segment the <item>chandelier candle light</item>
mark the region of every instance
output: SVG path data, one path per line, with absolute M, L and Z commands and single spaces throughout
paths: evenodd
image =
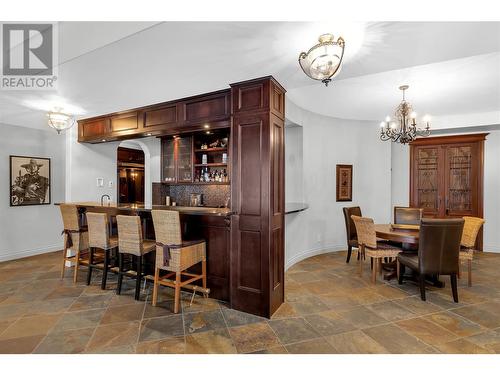
M 414 140 L 419 136 L 426 137 L 430 135 L 430 117 L 427 115 L 423 117 L 423 121 L 426 125 L 424 129 L 417 128 L 417 115 L 413 110 L 411 104 L 405 100 L 405 91 L 410 87 L 407 85 L 403 85 L 398 88 L 403 91 L 403 100 L 396 109 L 394 121 L 391 120 L 390 116 L 386 117 L 385 121 L 380 123 L 381 130 L 380 139 L 384 141 L 390 140 L 393 142 L 398 142 L 402 144 L 406 144 Z
M 306 75 L 315 80 L 320 80 L 327 86 L 332 79 L 340 70 L 341 65 L 344 53 L 345 42 L 341 36 L 335 42 L 333 34 L 324 34 L 319 37 L 319 43 L 312 47 L 307 53 L 303 52 L 299 54 L 299 64 Z
M 56 108 L 52 111 L 47 113 L 48 121 L 48 125 L 52 128 L 56 130 L 59 135 L 63 131 L 70 129 L 75 123 L 74 117 L 68 114 L 62 112 L 62 108 Z

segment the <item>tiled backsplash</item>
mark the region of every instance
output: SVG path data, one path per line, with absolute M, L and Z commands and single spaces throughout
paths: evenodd
M 158 204 L 165 205 L 165 196 L 171 196 L 171 201 L 175 201 L 180 206 L 189 206 L 190 202 L 190 194 L 194 193 L 199 194 L 203 194 L 203 205 L 213 207 L 224 206 L 227 200 L 230 196 L 230 185 L 169 185 L 158 183 L 153 183 L 153 204 Z

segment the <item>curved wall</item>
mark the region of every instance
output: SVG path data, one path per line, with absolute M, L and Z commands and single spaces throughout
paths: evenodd
M 377 222 L 389 222 L 391 218 L 391 143 L 379 141 L 379 127 L 372 122 L 348 120 L 333 118 L 310 112 L 297 106 L 288 99 L 286 105 L 286 119 L 303 127 L 303 192 L 304 200 L 309 206 L 307 211 L 286 215 L 285 269 L 301 260 L 317 254 L 346 249 L 346 237 L 342 207 L 358 205 L 362 208 L 363 215 L 371 217 Z M 336 202 L 335 181 L 336 164 L 353 164 L 353 202 Z

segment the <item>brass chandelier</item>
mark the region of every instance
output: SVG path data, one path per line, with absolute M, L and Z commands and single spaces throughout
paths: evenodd
M 385 121 L 381 122 L 380 125 L 381 129 L 380 138 L 383 141 L 391 140 L 393 142 L 398 142 L 402 144 L 406 144 L 414 140 L 419 136 L 426 137 L 430 135 L 430 118 L 428 115 L 424 116 L 422 120 L 425 124 L 425 128 L 417 128 L 417 115 L 413 110 L 411 104 L 405 100 L 405 91 L 410 87 L 407 85 L 403 85 L 398 88 L 403 91 L 403 100 L 396 109 L 394 114 L 395 118 L 392 120 L 390 116 L 386 117 Z
M 342 37 L 338 37 L 337 41 L 334 40 L 334 36 L 331 34 L 323 34 L 318 39 L 319 43 L 313 46 L 307 53 L 305 52 L 300 53 L 299 58 L 299 64 L 306 75 L 315 80 L 319 80 L 327 86 L 332 79 L 340 70 L 344 52 L 345 43 Z

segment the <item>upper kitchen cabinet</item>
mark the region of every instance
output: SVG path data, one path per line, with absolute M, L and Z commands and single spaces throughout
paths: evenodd
M 170 104 L 172 105 L 160 106 L 156 106 L 150 109 L 144 111 L 144 128 L 151 131 L 153 130 L 170 129 L 176 129 L 178 121 L 177 110 L 177 104 Z
M 183 101 L 181 104 L 182 119 L 184 127 L 191 130 L 200 130 L 200 124 L 204 125 L 209 122 L 212 129 L 216 128 L 229 126 L 228 119 L 230 115 L 230 98 L 229 91 L 226 90 Z
M 138 112 L 134 111 L 135 112 L 129 112 L 116 115 L 110 117 L 110 123 L 111 133 L 115 134 L 136 133 L 139 128 L 138 117 Z
M 78 135 L 79 141 L 86 140 L 94 140 L 102 139 L 107 136 L 110 132 L 110 128 L 109 124 L 110 122 L 109 118 L 104 117 L 102 118 L 96 118 L 87 120 L 79 121 L 78 126 Z
M 98 143 L 104 141 L 113 141 L 154 135 L 158 136 L 179 134 L 202 130 L 208 125 L 212 129 L 230 127 L 231 103 L 230 90 L 223 90 L 169 102 L 165 102 L 135 109 L 129 111 L 116 113 L 78 121 L 79 133 L 79 142 Z

